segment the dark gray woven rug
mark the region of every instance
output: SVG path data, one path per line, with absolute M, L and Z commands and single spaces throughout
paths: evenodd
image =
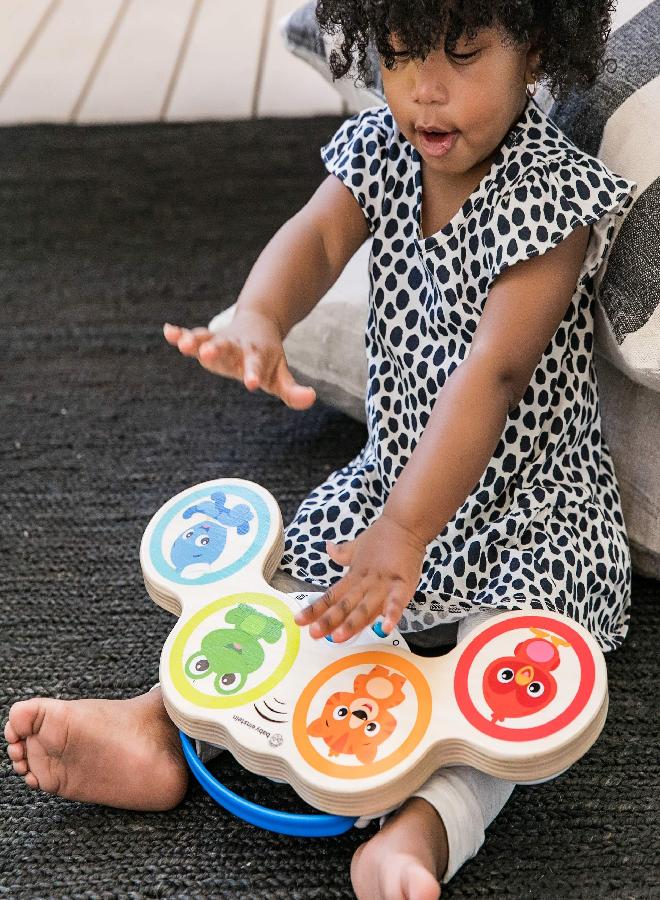
M 200 325 L 235 299 L 252 263 L 275 229 L 303 203 L 323 177 L 317 149 L 337 124 L 332 118 L 317 120 L 77 129 L 43 127 L 0 130 L 1 528 L 0 714 L 3 724 L 12 701 L 37 694 L 65 697 L 127 697 L 148 689 L 157 677 L 159 651 L 174 621 L 147 598 L 141 579 L 137 548 L 146 522 L 165 500 L 188 485 L 222 475 L 259 481 L 275 495 L 287 520 L 307 491 L 361 448 L 364 427 L 321 405 L 299 414 L 263 394 L 249 395 L 239 384 L 212 377 L 165 345 L 159 334 L 163 320 Z M 349 898 L 349 860 L 366 833 L 310 842 L 273 835 L 244 824 L 218 808 L 194 785 L 181 807 L 166 814 L 137 814 L 66 802 L 27 791 L 2 752 L 0 766 L 0 895 L 11 897 L 108 897 Z M 638 898 L 658 896 L 658 755 L 657 700 L 660 584 L 635 578 L 633 622 L 624 648 L 609 659 L 612 710 L 603 735 L 588 756 L 555 782 L 518 791 L 488 833 L 485 846 L 442 893 L 449 898 Z M 291 790 L 244 773 L 228 756 L 220 768 L 230 786 L 256 800 L 294 811 L 307 809 Z

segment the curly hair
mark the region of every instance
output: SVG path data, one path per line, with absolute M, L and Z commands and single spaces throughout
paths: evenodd
M 616 0 L 317 0 L 316 15 L 321 29 L 328 34 L 341 34 L 341 43 L 331 52 L 330 65 L 334 78 L 340 78 L 348 73 L 355 61 L 358 80 L 367 81 L 374 67 L 368 51 L 375 47 L 388 70 L 394 68 L 396 59 L 390 36 L 395 33 L 411 58 L 423 58 L 437 46 L 443 34 L 445 52 L 452 53 L 462 35 L 471 40 L 482 27 L 498 27 L 507 43 L 516 47 L 529 40 L 533 49 L 539 52 L 538 75 L 556 99 L 564 98 L 573 88 L 585 89 L 592 85 L 607 63 L 603 58 Z

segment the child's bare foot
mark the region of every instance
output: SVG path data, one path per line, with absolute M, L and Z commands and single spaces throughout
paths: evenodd
M 422 798 L 413 797 L 389 817 L 382 829 L 356 851 L 351 862 L 351 880 L 358 900 L 436 900 L 440 895 L 440 879 L 447 869 L 448 852 L 446 832 L 441 819 L 433 807 Z
M 172 808 L 182 800 L 187 787 L 187 771 L 176 728 L 167 716 L 159 688 L 141 696 L 126 700 L 65 700 L 37 698 L 13 704 L 5 730 L 9 756 L 15 770 L 29 786 L 70 799 L 135 810 L 163 810 Z

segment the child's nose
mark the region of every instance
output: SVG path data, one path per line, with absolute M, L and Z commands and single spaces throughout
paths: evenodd
M 435 54 L 431 54 L 424 60 L 415 60 L 412 68 L 414 81 L 413 88 L 413 101 L 422 104 L 437 103 L 446 104 L 448 100 L 447 79 L 443 66 L 439 64 L 435 58 Z

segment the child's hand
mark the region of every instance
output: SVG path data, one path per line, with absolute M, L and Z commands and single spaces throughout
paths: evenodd
M 426 547 L 420 539 L 386 515 L 381 515 L 372 525 L 355 539 L 339 545 L 326 541 L 327 550 L 332 559 L 338 563 L 350 567 L 348 572 L 321 597 L 294 617 L 299 626 L 311 624 L 310 633 L 315 639 L 331 633 L 333 640 L 339 642 L 346 640 L 361 630 L 380 615 L 384 615 L 383 629 L 387 634 L 396 626 L 404 609 L 412 598 L 419 582 Z
M 187 329 L 166 323 L 163 330 L 166 339 L 172 346 L 176 346 L 183 355 L 195 357 L 203 367 L 214 373 L 242 381 L 248 390 L 253 391 L 259 388 L 279 398 L 289 407 L 301 410 L 310 407 L 316 399 L 314 388 L 298 385 L 288 367 L 280 334 L 274 322 L 258 313 L 235 314 L 233 320 L 219 332 L 211 332 L 205 328 Z

